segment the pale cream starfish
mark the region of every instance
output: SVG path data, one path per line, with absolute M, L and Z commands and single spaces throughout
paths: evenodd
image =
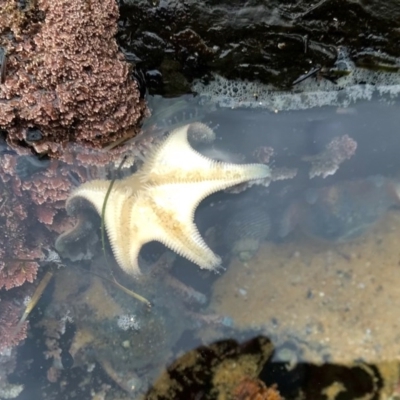
M 131 176 L 115 182 L 108 198 L 105 213 L 105 225 L 115 258 L 122 269 L 133 276 L 139 274 L 138 256 L 141 248 L 145 243 L 156 240 L 205 269 L 215 269 L 221 261 L 204 242 L 194 223 L 194 213 L 199 203 L 210 194 L 246 181 L 267 178 L 270 174 L 270 169 L 264 164 L 231 164 L 212 160 L 202 155 L 192 148 L 187 139 L 188 131 L 192 126 L 213 132 L 207 126 L 198 123 L 187 125 L 174 130 L 162 144 L 149 156 L 140 170 Z M 66 207 L 68 212 L 73 214 L 82 198 L 87 200 L 101 216 L 103 204 L 110 184 L 109 180 L 94 180 L 81 185 L 71 195 L 67 201 Z

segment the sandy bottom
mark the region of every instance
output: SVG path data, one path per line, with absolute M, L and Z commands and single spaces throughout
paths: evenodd
M 322 243 L 298 233 L 294 235 L 289 243 L 278 244 L 266 242 L 251 261 L 244 263 L 234 260 L 224 275 L 216 282 L 211 307 L 220 314 L 231 316 L 238 328 L 261 328 L 278 348 L 277 357 L 287 358 L 294 357 L 299 361 L 318 363 L 327 362 L 347 364 L 360 360 L 370 363 L 396 362 L 400 357 L 400 211 L 390 211 L 370 232 L 353 242 L 342 244 L 332 244 Z M 295 354 L 291 351 L 293 344 L 296 349 Z

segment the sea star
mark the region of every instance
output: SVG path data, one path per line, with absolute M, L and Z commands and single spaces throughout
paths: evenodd
M 246 181 L 267 178 L 270 174 L 270 169 L 264 164 L 232 164 L 216 161 L 203 156 L 191 147 L 188 141 L 188 131 L 198 130 L 211 131 L 209 127 L 199 123 L 194 123 L 180 127 L 171 132 L 167 138 L 147 159 L 140 170 L 130 176 L 115 182 L 108 198 L 105 213 L 105 225 L 115 258 L 122 269 L 132 275 L 140 274 L 138 262 L 139 251 L 144 244 L 156 240 L 205 269 L 215 269 L 221 261 L 204 242 L 194 223 L 194 213 L 199 203 L 212 193 Z M 95 180 L 83 184 L 74 191 L 67 200 L 66 207 L 68 213 L 73 216 L 81 206 L 82 199 L 87 200 L 101 216 L 103 204 L 110 185 L 109 180 Z

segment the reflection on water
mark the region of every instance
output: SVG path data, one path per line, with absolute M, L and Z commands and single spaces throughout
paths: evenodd
M 208 245 L 222 257 L 224 270 L 218 274 L 204 271 L 181 257 L 172 257 L 163 246 L 152 243 L 141 249 L 144 276 L 138 281 L 123 274 L 108 249 L 108 263 L 103 257 L 99 236 L 91 242 L 84 261 L 62 260 L 66 267 L 55 271 L 54 282 L 32 317 L 33 335 L 20 351 L 19 368 L 13 379 L 27 379 L 27 388 L 19 397 L 27 400 L 33 391 L 46 399 L 94 398 L 101 399 L 145 398 L 150 399 L 280 399 L 276 389 L 287 399 L 379 399 L 394 398 L 398 390 L 400 342 L 398 331 L 397 306 L 400 295 L 397 270 L 400 262 L 397 240 L 400 230 L 399 196 L 400 146 L 398 104 L 375 101 L 360 103 L 346 109 L 330 107 L 298 111 L 272 113 L 261 110 L 203 108 L 199 113 L 197 100 L 186 99 L 177 103 L 176 111 L 164 113 L 163 124 L 147 123 L 144 143 L 155 131 L 160 138 L 169 119 L 175 124 L 199 119 L 216 128 L 217 139 L 208 144 L 193 144 L 204 154 L 224 161 L 239 162 L 268 162 L 273 172 L 273 182 L 215 194 L 204 200 L 197 209 L 195 221 Z M 32 163 L 33 173 L 23 173 L 26 181 L 42 173 L 43 166 L 29 160 L 24 165 L 24 172 Z M 152 302 L 151 309 L 131 295 L 132 290 Z M 41 378 L 31 382 L 32 367 L 42 366 Z M 98 231 L 100 219 L 92 218 L 92 226 Z M 191 112 L 181 113 L 186 101 Z M 124 175 L 136 171 L 133 165 Z M 162 107 L 162 99 L 158 99 L 157 107 Z M 314 167 L 320 174 L 310 173 Z

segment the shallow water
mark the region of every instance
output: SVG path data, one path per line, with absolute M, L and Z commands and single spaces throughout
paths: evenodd
M 269 164 L 275 171 L 285 167 L 298 170 L 294 178 L 273 182 L 268 186 L 253 186 L 239 193 L 218 193 L 203 200 L 196 213 L 195 221 L 207 242 L 223 259 L 224 270 L 218 274 L 201 271 L 195 265 L 180 257 L 173 261 L 171 275 L 199 292 L 186 304 L 182 291 L 171 289 L 164 274 L 136 283 L 122 274 L 109 253 L 109 263 L 105 262 L 99 241 L 95 257 L 74 263 L 63 259 L 67 267 L 56 270 L 54 280 L 31 317 L 31 336 L 19 351 L 19 365 L 12 379 L 26 381 L 26 387 L 19 399 L 41 398 L 54 399 L 88 398 L 96 394 L 99 398 L 137 398 L 139 392 L 145 393 L 169 364 L 172 389 L 182 384 L 193 399 L 229 398 L 240 379 L 261 377 L 267 385 L 276 384 L 286 399 L 309 398 L 391 398 L 397 387 L 400 348 L 396 312 L 399 294 L 396 274 L 400 261 L 396 237 L 400 229 L 398 184 L 400 168 L 399 104 L 376 98 L 347 108 L 327 107 L 296 111 L 271 112 L 264 110 L 205 107 L 193 117 L 215 128 L 217 139 L 209 145 L 196 145 L 202 153 L 225 161 L 240 162 L 261 162 L 267 147 L 274 149 Z M 273 346 L 266 348 L 254 344 L 210 351 L 213 355 L 199 363 L 208 370 L 197 383 L 188 379 L 185 387 L 180 377 L 180 367 L 196 371 L 196 362 L 178 357 L 201 345 L 209 345 L 218 340 L 234 339 L 242 343 L 261 336 L 269 339 Z M 323 154 L 332 141 L 346 135 L 357 143 L 355 154 L 338 165 L 338 170 L 325 178 L 318 176 L 310 179 L 310 158 Z M 110 279 L 110 267 L 121 284 L 151 300 L 151 311 L 120 288 L 94 274 Z M 151 244 L 141 250 L 148 272 L 166 248 Z M 181 398 L 173 391 L 166 395 L 165 377 L 144 398 L 153 399 Z M 225 358 L 241 366 L 229 380 L 220 377 L 233 366 L 222 362 Z M 258 358 L 248 360 L 249 348 L 255 347 L 260 354 Z M 198 100 L 186 98 L 190 106 L 199 107 Z M 48 361 L 42 354 L 50 350 Z

